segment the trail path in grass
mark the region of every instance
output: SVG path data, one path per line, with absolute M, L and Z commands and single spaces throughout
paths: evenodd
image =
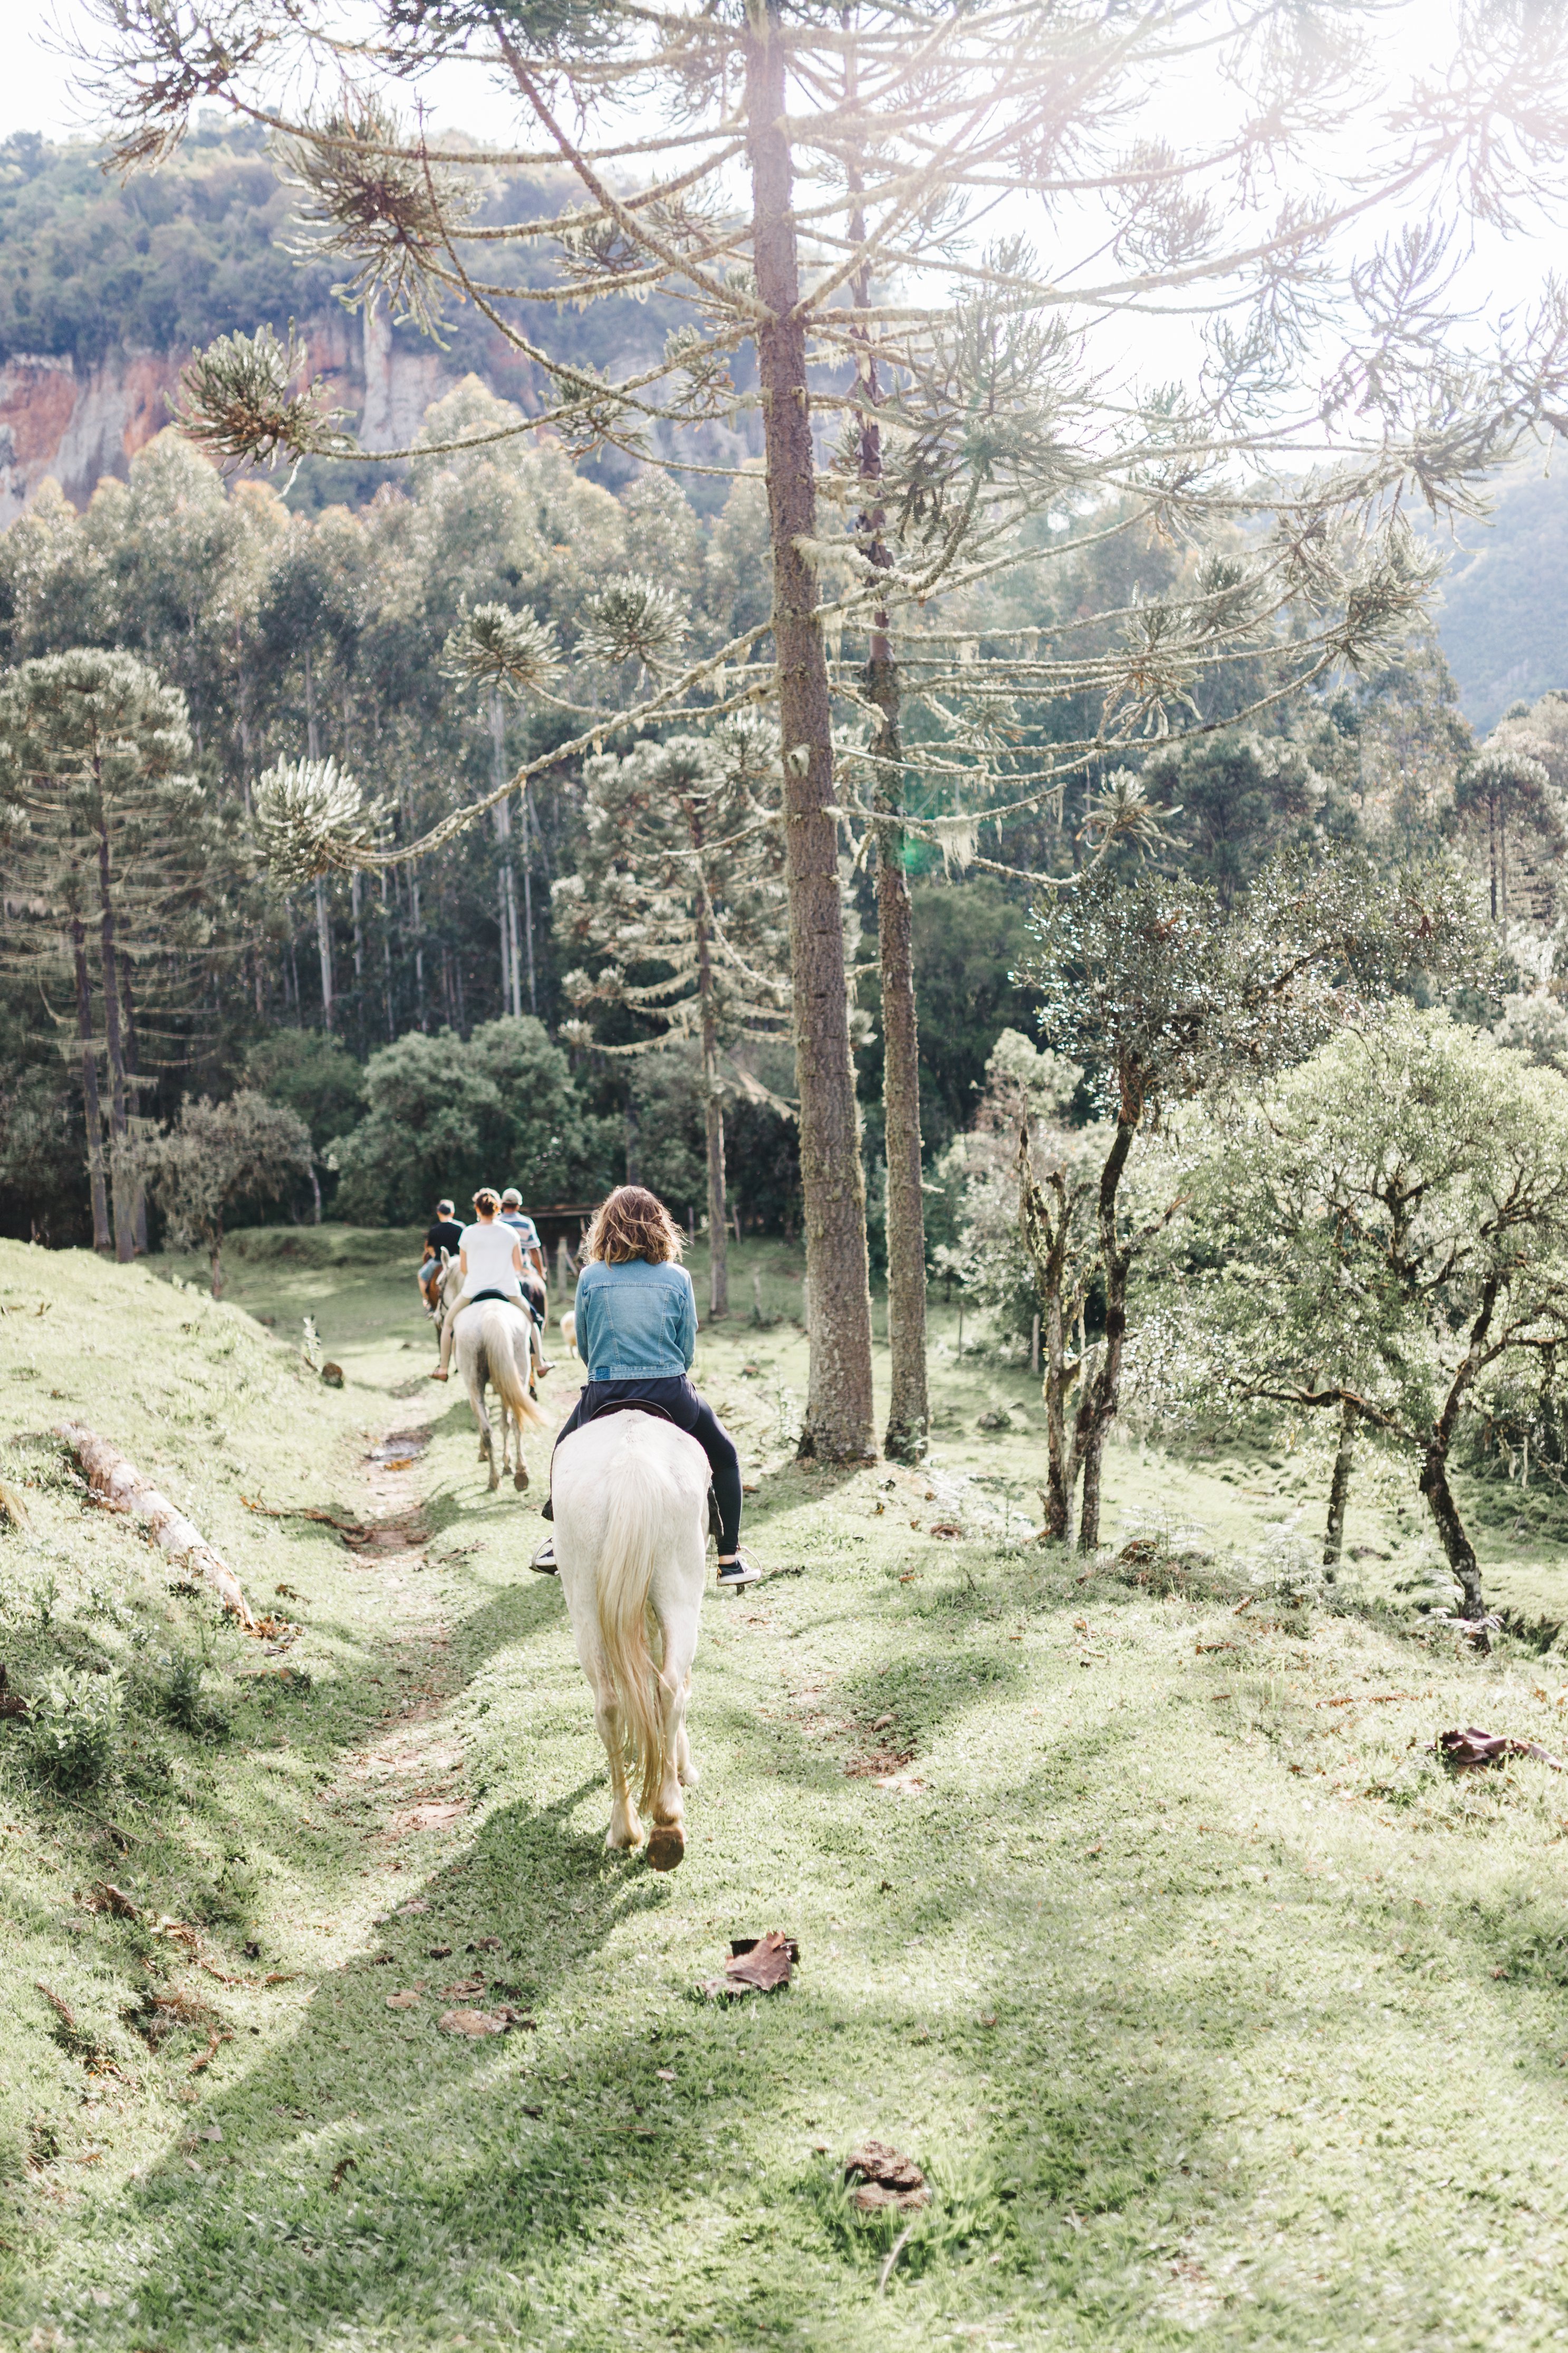
M 532 1492 L 488 1495 L 465 1401 L 425 1381 L 427 1342 L 389 1273 L 384 1318 L 328 1340 L 349 1378 L 332 1393 L 246 1315 L 128 1271 L 0 1246 L 0 1354 L 6 1476 L 26 1482 L 30 1528 L 0 1536 L 0 1657 L 24 1692 L 60 1668 L 119 1667 L 127 1691 L 117 1778 L 68 1797 L 39 1785 L 17 1720 L 0 1721 L 0 2345 L 195 2353 L 470 2346 L 763 2348 L 1536 2348 L 1568 2337 L 1568 1779 L 1532 1761 L 1451 1781 L 1428 1752 L 1438 1727 L 1473 1722 L 1561 1747 L 1563 1660 L 1509 1648 L 1485 1662 L 1368 1618 L 1303 1610 L 1153 1549 L 1101 1576 L 1016 1546 L 1013 1501 L 944 1446 L 934 1475 L 795 1468 L 778 1441 L 787 1335 L 704 1335 L 705 1377 L 742 1431 L 764 1586 L 710 1603 L 696 1677 L 688 1861 L 668 1878 L 604 1852 L 605 1771 L 554 1581 L 529 1575 L 549 1440 L 528 1440 Z M 102 1428 L 198 1518 L 248 1588 L 300 1626 L 281 1646 L 224 1631 L 129 1527 L 89 1509 L 39 1431 L 68 1409 Z M 857 2216 L 841 2184 L 846 2152 L 872 2134 L 917 2159 L 935 2193 L 878 2293 L 902 2218 Z M 790 1989 L 734 2005 L 702 1998 L 733 1936 L 778 1926 L 803 1948 Z M 1115 1468 L 1119 1508 L 1153 1510 L 1193 1469 L 1127 1451 Z M 170 1717 L 168 1660 L 204 1654 L 203 1702 L 226 1726 Z M 440 2030 L 450 2010 L 477 2008 L 510 2030 L 474 2040 Z M 372 1538 L 247 1509 L 327 1508 Z M 563 1364 L 544 1390 L 556 1416 L 573 1394 Z

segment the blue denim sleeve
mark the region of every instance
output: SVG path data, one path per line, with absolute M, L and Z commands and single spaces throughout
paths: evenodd
M 584 1268 L 578 1276 L 573 1302 L 575 1318 L 574 1343 L 584 1368 L 590 1366 L 593 1360 L 591 1353 L 594 1287 L 588 1282 L 589 1268 Z
M 681 1292 L 679 1341 L 686 1367 L 689 1371 L 695 1357 L 698 1326 L 694 1292 L 689 1272 L 680 1268 Z

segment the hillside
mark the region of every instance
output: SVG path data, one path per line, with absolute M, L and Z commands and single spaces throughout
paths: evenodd
M 1488 522 L 1463 522 L 1456 532 L 1437 620 L 1442 647 L 1460 686 L 1463 709 L 1478 733 L 1485 733 L 1515 701 L 1531 702 L 1548 689 L 1568 687 L 1568 483 L 1562 472 L 1545 473 L 1540 459 L 1508 481 Z
M 482 2343 L 905 2353 L 962 2340 L 1060 2353 L 1187 2344 L 1284 2353 L 1351 2341 L 1384 2353 L 1441 2341 L 1524 2353 L 1562 2326 L 1562 1795 L 1539 1762 L 1451 1781 L 1428 1753 L 1436 1727 L 1472 1721 L 1553 1744 L 1560 1663 L 1510 1646 L 1486 1662 L 1416 1639 L 1404 1616 L 1283 1602 L 1262 1562 L 1297 1479 L 1258 1454 L 1193 1464 L 1118 1445 L 1110 1470 L 1121 1532 L 1211 1510 L 1233 1539 L 1211 1567 L 1166 1559 L 1170 1534 L 1089 1574 L 1016 1543 L 1041 1443 L 1031 1384 L 933 1334 L 944 1427 L 932 1479 L 796 1465 L 783 1445 L 805 1367 L 797 1325 L 703 1335 L 700 1362 L 759 1476 L 752 1534 L 773 1580 L 707 1613 L 695 1683 L 689 1856 L 672 1880 L 604 1851 L 605 1770 L 556 1586 L 525 1574 L 532 1500 L 483 1492 L 464 1405 L 431 1393 L 399 1237 L 282 1234 L 235 1272 L 254 1317 L 133 1269 L 0 1242 L 4 1461 L 31 1525 L 0 1529 L 0 1645 L 13 1693 L 122 1677 L 122 1714 L 107 1778 L 65 1790 L 40 1779 L 26 1721 L 0 1719 L 0 2340 L 96 2353 L 302 2353 Z M 201 1517 L 251 1592 L 300 1629 L 281 1646 L 226 1630 L 124 1522 L 88 1508 L 46 1426 L 66 1412 L 94 1421 Z M 913 2156 L 936 2189 L 879 2288 L 901 2215 L 858 2216 L 841 2186 L 844 2155 L 871 2135 Z M 732 1936 L 783 1926 L 801 1942 L 789 1990 L 733 2006 L 700 1997 Z M 478 1988 L 524 2022 L 492 2043 L 438 2031 L 437 2016 Z M 306 1377 L 285 1336 L 308 1304 L 348 1375 L 336 1393 Z M 329 1510 L 381 1533 L 353 1548 L 320 1519 L 259 1517 L 243 1499 Z M 1518 1599 L 1562 1557 L 1553 1545 L 1505 1577 Z M 772 1313 L 791 1271 L 773 1250 L 759 1258 Z M 985 1402 L 1013 1406 L 1010 1430 L 976 1429 Z M 1384 1549 L 1399 1537 L 1368 1512 L 1356 1532 Z

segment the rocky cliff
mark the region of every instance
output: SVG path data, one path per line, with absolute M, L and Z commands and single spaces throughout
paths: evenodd
M 88 363 L 68 355 L 16 353 L 0 364 L 0 529 L 24 512 L 44 480 L 52 477 L 78 507 L 85 504 L 101 476 L 125 476 L 132 456 L 169 422 L 188 347 L 180 351 L 113 351 Z M 328 380 L 335 404 L 352 412 L 366 448 L 405 447 L 416 434 L 426 407 L 457 379 L 437 350 L 411 346 L 392 334 L 379 315 L 368 322 L 338 311 L 301 329 L 309 346 L 310 370 Z

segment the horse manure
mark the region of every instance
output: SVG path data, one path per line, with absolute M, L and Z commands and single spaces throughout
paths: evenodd
M 889 2145 L 873 2137 L 850 2153 L 845 2163 L 845 2182 L 855 2184 L 854 2201 L 859 2211 L 869 2212 L 890 2207 L 906 2211 L 919 2211 L 930 2203 L 931 2195 L 921 2169 L 911 2160 Z

